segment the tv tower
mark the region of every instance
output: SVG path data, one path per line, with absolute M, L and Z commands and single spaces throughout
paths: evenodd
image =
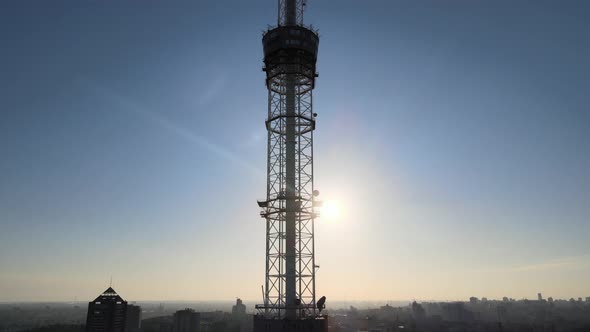
M 319 331 L 327 329 L 327 318 L 319 314 L 324 307 L 325 297 L 316 302 L 314 220 L 318 215 L 314 208 L 320 203 L 314 199 L 319 193 L 313 186 L 313 134 L 316 114 L 312 108 L 312 93 L 317 75 L 316 64 L 319 39 L 317 31 L 303 25 L 303 16 L 306 0 L 278 0 L 278 24 L 263 34 L 264 68 L 268 93 L 268 117 L 265 124 L 268 134 L 267 169 L 267 193 L 265 201 L 259 201 L 258 205 L 262 208 L 261 215 L 266 221 L 266 266 L 263 296 L 264 304 L 256 306 L 258 313 L 254 319 L 255 331 L 287 331 L 301 329 Z

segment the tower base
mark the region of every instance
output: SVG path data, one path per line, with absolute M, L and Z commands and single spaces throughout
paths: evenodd
M 314 318 L 309 318 L 292 320 L 267 318 L 260 315 L 254 315 L 254 332 L 299 332 L 303 331 L 310 332 L 328 332 L 328 316 L 321 316 Z

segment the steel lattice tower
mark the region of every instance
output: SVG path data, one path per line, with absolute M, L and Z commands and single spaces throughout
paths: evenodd
M 267 200 L 257 202 L 263 210 L 260 215 L 266 220 L 266 278 L 263 290 L 264 305 L 258 305 L 259 318 L 297 320 L 316 319 L 319 312 L 315 294 L 315 265 L 314 220 L 318 215 L 313 209 L 318 202 L 313 198 L 319 193 L 313 189 L 313 134 L 316 114 L 312 110 L 312 91 L 315 85 L 317 52 L 319 41 L 317 31 L 303 25 L 304 0 L 278 0 L 278 25 L 263 34 L 264 61 L 268 94 L 268 116 L 266 123 L 268 134 L 267 177 Z

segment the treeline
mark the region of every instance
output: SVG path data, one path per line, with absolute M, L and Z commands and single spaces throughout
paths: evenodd
M 85 326 L 83 325 L 71 325 L 57 324 L 55 325 L 51 325 L 37 328 L 29 329 L 20 332 L 84 332 L 85 330 Z

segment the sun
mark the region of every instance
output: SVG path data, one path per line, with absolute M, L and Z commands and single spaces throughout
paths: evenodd
M 320 211 L 320 216 L 326 219 L 327 220 L 332 220 L 334 221 L 339 219 L 341 215 L 342 211 L 341 207 L 340 206 L 337 202 L 332 200 L 327 200 L 329 201 L 324 201 Z

